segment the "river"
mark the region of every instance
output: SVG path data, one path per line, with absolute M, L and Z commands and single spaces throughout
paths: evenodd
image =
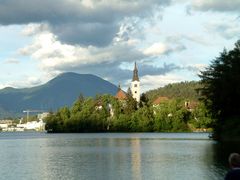
M 221 144 L 208 139 L 208 133 L 105 133 L 61 134 L 52 134 L 42 133 L 24 132 L 22 133 L 0 133 L 0 179 L 4 179 L 13 180 L 17 179 L 32 180 L 40 179 L 55 180 L 67 180 L 76 179 L 80 180 L 91 179 L 106 180 L 110 179 L 117 180 L 158 180 L 156 179 L 164 180 L 181 179 L 188 180 L 206 180 L 223 179 L 224 175 L 227 171 L 227 157 L 230 152 L 239 151 L 239 146 L 235 144 Z

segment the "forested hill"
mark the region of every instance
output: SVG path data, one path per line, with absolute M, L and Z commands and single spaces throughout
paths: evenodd
M 159 88 L 154 90 L 149 90 L 151 91 L 146 92 L 146 94 L 150 101 L 154 101 L 157 97 L 161 96 L 165 96 L 169 98 L 178 98 L 192 100 L 197 101 L 199 98 L 199 94 L 197 91 L 200 87 L 201 86 L 199 82 L 193 81 L 189 82 L 183 82 L 171 84 L 169 84 L 164 87 Z

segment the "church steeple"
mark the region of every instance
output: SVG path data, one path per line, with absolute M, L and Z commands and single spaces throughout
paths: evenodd
M 139 81 L 138 72 L 137 66 L 135 61 L 135 64 L 133 72 L 133 76 L 132 81 Z
M 119 82 L 118 89 L 119 92 L 121 90 L 121 86 Z
M 133 98 L 139 103 L 140 101 L 140 83 L 138 75 L 138 71 L 137 66 L 135 61 L 135 64 L 133 72 L 133 78 L 131 84 L 131 90 Z

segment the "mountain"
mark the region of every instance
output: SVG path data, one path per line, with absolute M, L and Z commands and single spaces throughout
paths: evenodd
M 50 110 L 55 110 L 61 107 L 66 106 L 71 106 L 80 94 L 84 96 L 94 96 L 98 94 L 110 94 L 115 95 L 117 91 L 118 87 L 113 84 L 94 75 L 88 74 L 82 74 L 72 73 L 64 73 L 51 80 L 45 84 L 35 87 L 31 88 L 17 89 L 10 87 L 5 88 L 0 90 L 0 118 L 21 115 L 23 110 L 29 109 L 49 111 Z

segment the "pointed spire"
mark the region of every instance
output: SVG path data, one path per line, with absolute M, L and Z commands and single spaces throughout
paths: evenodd
M 121 86 L 119 82 L 118 89 L 119 92 L 121 90 Z
M 132 81 L 139 81 L 138 72 L 137 65 L 135 61 L 135 64 L 133 72 L 133 77 Z

